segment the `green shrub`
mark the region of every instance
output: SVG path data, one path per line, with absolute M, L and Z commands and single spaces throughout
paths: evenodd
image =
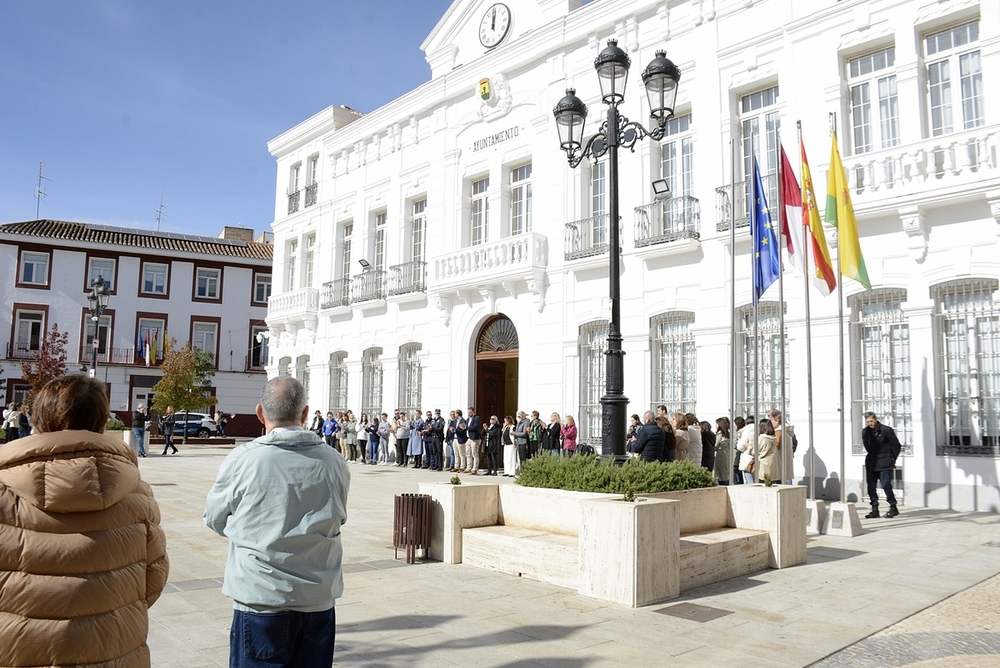
M 625 495 L 664 492 L 716 486 L 711 472 L 688 461 L 666 462 L 646 462 L 636 459 L 632 459 L 617 467 L 611 459 L 598 459 L 593 455 L 564 458 L 542 454 L 522 463 L 515 482 L 524 486 L 593 492 L 616 493 Z
M 120 420 L 114 417 L 111 417 L 108 422 L 106 428 L 107 431 L 123 431 L 127 429 L 126 425 Z

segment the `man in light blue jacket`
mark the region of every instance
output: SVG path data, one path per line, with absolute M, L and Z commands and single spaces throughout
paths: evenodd
M 292 377 L 280 375 L 266 383 L 255 413 L 266 429 L 266 435 L 234 449 L 222 463 L 216 481 L 207 498 L 204 521 L 213 531 L 230 538 L 223 593 L 234 600 L 230 664 L 231 668 L 256 668 L 260 666 L 333 666 L 335 627 L 334 601 L 343 593 L 341 527 L 346 521 L 350 473 L 341 453 L 326 446 L 320 436 L 302 427 L 309 415 L 304 386 Z

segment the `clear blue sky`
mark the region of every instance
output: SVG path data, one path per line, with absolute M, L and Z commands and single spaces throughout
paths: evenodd
M 367 113 L 430 79 L 430 72 L 419 46 L 452 2 L 439 0 L 0 0 L 0 223 L 35 219 L 38 163 L 44 160 L 47 196 L 41 200 L 39 217 L 153 229 L 162 187 L 166 214 L 162 230 L 215 236 L 225 224 L 268 230 L 274 208 L 275 166 L 265 142 L 326 107 L 343 104 Z

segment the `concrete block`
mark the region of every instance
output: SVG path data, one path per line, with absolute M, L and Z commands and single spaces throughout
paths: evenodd
M 768 532 L 729 528 L 690 534 L 681 534 L 679 546 L 679 562 L 680 592 L 698 587 L 767 569 L 769 560 L 769 537 Z
M 768 532 L 770 540 L 769 567 L 774 568 L 786 568 L 806 561 L 806 487 L 778 485 L 766 487 L 761 484 L 749 485 L 736 485 L 725 487 L 729 497 L 729 515 L 727 523 L 731 527 L 764 531 Z
M 829 506 L 823 532 L 828 535 L 833 535 L 847 537 L 855 537 L 864 533 L 860 518 L 854 503 L 833 502 Z
M 619 499 L 594 499 L 580 502 L 582 513 L 579 538 L 580 594 L 632 607 L 638 607 L 679 596 L 679 554 L 680 502 L 674 500 L 640 499 L 635 502 L 626 502 Z
M 462 559 L 464 564 L 531 579 L 571 589 L 577 591 L 580 575 L 578 561 L 578 537 L 515 527 L 494 526 L 464 529 Z
M 499 484 L 471 484 L 454 485 L 443 483 L 419 483 L 419 493 L 431 495 L 433 502 L 431 516 L 431 543 L 427 554 L 430 558 L 451 564 L 462 563 L 462 530 L 469 527 L 491 526 L 497 524 L 499 511 Z
M 818 500 L 807 499 L 806 504 L 806 528 L 807 532 L 817 534 L 824 532 L 827 513 L 827 506 L 825 501 L 816 499 Z
M 579 503 L 584 500 L 602 498 L 620 498 L 620 495 L 525 487 L 516 484 L 500 486 L 500 514 L 498 520 L 500 524 L 575 536 L 579 534 L 581 510 Z
M 638 495 L 643 498 L 673 499 L 681 502 L 680 519 L 680 530 L 681 534 L 702 532 L 727 526 L 728 512 L 728 496 L 724 485 L 717 487 Z

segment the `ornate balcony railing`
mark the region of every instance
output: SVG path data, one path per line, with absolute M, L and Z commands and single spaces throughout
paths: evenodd
M 348 306 L 350 303 L 350 288 L 351 284 L 350 279 L 345 278 L 341 278 L 323 284 L 321 289 L 320 304 L 320 308 L 327 309 Z
M 855 156 L 845 156 L 843 160 L 849 183 L 853 193 L 860 195 L 892 191 L 895 195 L 901 191 L 918 189 L 929 183 L 954 179 L 963 175 L 988 172 L 998 169 L 998 152 L 1000 148 L 1000 134 L 993 125 L 990 129 L 980 128 L 926 139 L 918 143 L 913 143 Z
M 39 348 L 37 344 L 33 347 L 27 343 L 21 343 L 16 342 L 12 343 L 8 343 L 6 350 L 6 359 L 31 359 L 37 356 L 39 352 Z
M 588 218 L 567 223 L 565 227 L 565 251 L 564 256 L 566 260 L 571 260 L 594 256 L 607 253 L 609 249 L 609 214 L 602 214 Z
M 350 292 L 350 303 L 356 303 L 377 300 L 384 300 L 386 296 L 386 272 L 381 270 L 369 270 L 357 275 L 352 278 Z
M 635 244 L 636 248 L 666 243 L 682 239 L 698 239 L 700 235 L 700 203 L 698 199 L 688 196 L 683 196 L 641 206 L 635 208 L 636 217 L 635 224 Z
M 300 197 L 301 191 L 297 190 L 293 192 L 288 194 L 288 214 L 296 213 L 299 209 L 300 201 Z
M 542 234 L 531 232 L 506 238 L 496 242 L 469 247 L 438 258 L 434 261 L 433 288 L 446 287 L 457 288 L 493 282 L 499 280 L 525 278 L 532 275 L 533 270 L 544 270 L 547 263 L 547 238 Z
M 309 207 L 317 203 L 318 189 L 318 183 L 313 183 L 305 188 L 305 196 L 304 207 Z
M 315 288 L 302 288 L 297 290 L 277 295 L 272 295 L 268 302 L 268 317 L 297 314 L 317 311 L 319 307 L 319 290 Z
M 421 292 L 426 292 L 426 283 L 427 263 L 422 261 L 413 261 L 389 267 L 388 282 L 388 292 L 389 296 Z
M 716 188 L 717 198 L 717 224 L 716 228 L 718 232 L 728 231 L 735 213 L 735 228 L 749 227 L 750 221 L 749 212 L 750 196 L 750 178 L 746 178 L 736 181 L 734 189 L 728 184 Z M 777 174 L 768 174 L 761 177 L 762 183 L 769 207 L 777 211 Z M 735 206 L 731 199 L 732 190 L 735 190 Z

